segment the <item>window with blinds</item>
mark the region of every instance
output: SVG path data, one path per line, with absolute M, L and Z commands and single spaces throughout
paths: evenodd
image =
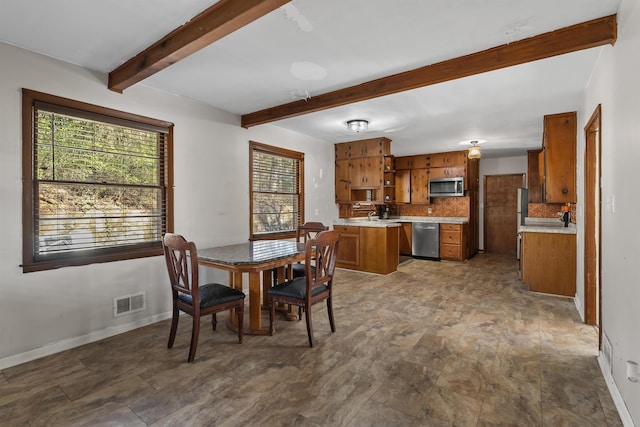
M 250 208 L 251 238 L 255 240 L 260 239 L 294 237 L 298 226 L 302 223 L 304 216 L 304 153 L 297 152 L 250 141 Z
M 24 143 L 24 161 L 30 163 L 23 188 L 25 229 L 23 270 L 32 271 L 67 266 L 162 254 L 161 239 L 163 234 L 169 230 L 171 197 L 169 181 L 171 124 L 25 90 L 23 94 L 23 110 L 31 127 Z

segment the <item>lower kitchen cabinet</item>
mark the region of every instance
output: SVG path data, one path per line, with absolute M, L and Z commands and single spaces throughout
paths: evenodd
M 462 261 L 468 258 L 468 224 L 448 224 L 444 223 L 440 225 L 440 258 L 444 260 Z
M 339 226 L 335 225 L 334 230 L 340 234 L 338 253 L 337 252 L 336 263 L 337 267 L 350 268 L 357 268 L 360 264 L 360 227 L 356 226 Z
M 336 261 L 336 267 L 364 271 L 381 274 L 388 274 L 397 270 L 399 258 L 398 238 L 400 227 L 376 227 L 335 225 L 333 229 L 340 234 L 339 246 Z
M 529 285 L 530 291 L 574 297 L 576 292 L 576 234 L 531 232 L 523 232 L 522 236 L 521 263 L 522 281 Z
M 408 223 L 401 223 L 401 226 L 399 230 L 399 253 L 403 255 L 412 255 L 412 223 Z

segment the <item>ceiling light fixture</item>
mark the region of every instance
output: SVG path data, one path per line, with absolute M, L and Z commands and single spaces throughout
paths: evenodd
M 473 140 L 469 142 L 472 146 L 468 149 L 468 158 L 471 159 L 480 159 L 481 157 L 481 152 L 479 147 L 477 146 L 478 142 L 477 140 Z
M 347 127 L 352 131 L 358 133 L 362 131 L 367 131 L 369 122 L 367 120 L 361 119 L 353 119 L 355 120 L 350 120 L 346 122 Z

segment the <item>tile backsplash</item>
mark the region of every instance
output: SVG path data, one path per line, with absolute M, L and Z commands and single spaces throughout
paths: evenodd
M 443 197 L 439 198 L 432 198 L 432 204 L 398 204 L 389 206 L 391 215 L 398 216 L 423 216 L 446 217 L 468 217 L 468 213 L 470 209 L 470 201 L 469 197 Z M 353 204 L 339 204 L 339 218 L 366 217 L 368 212 L 353 209 Z M 431 208 L 431 213 L 428 212 Z
M 528 217 L 545 218 L 558 218 L 557 213 L 561 211 L 561 209 L 564 204 L 560 203 L 528 203 Z M 576 224 L 576 204 L 571 204 L 571 222 Z

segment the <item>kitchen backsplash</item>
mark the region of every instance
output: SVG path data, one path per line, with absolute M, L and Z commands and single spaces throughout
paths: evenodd
M 560 212 L 563 205 L 562 203 L 528 203 L 528 217 L 545 218 L 558 218 L 558 212 Z M 571 204 L 571 222 L 576 224 L 576 204 Z
M 423 216 L 446 217 L 468 217 L 470 202 L 469 197 L 442 197 L 438 198 L 432 198 L 432 204 L 404 204 L 390 205 L 390 214 L 396 216 Z M 368 212 L 366 211 L 355 211 L 352 204 L 339 204 L 339 218 L 366 217 Z M 431 213 L 428 212 L 431 208 Z

